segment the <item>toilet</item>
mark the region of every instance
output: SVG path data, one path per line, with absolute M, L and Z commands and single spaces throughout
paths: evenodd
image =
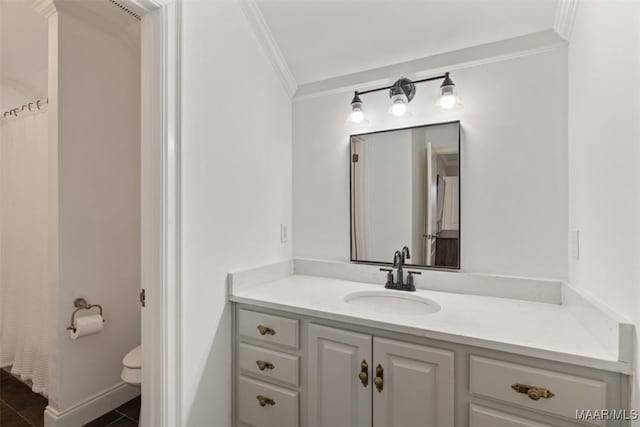
M 136 387 L 140 387 L 141 385 L 142 374 L 141 369 L 141 346 L 137 346 L 126 354 L 122 360 L 123 366 L 121 377 L 124 382 Z

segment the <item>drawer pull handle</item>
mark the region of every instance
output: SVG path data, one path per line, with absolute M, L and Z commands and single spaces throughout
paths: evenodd
M 256 397 L 259 402 L 259 404 L 261 407 L 265 407 L 267 405 L 273 406 L 275 405 L 275 401 L 272 399 L 268 397 L 261 395 L 257 395 Z
M 274 365 L 272 363 L 261 360 L 257 360 L 256 363 L 260 371 L 265 371 L 263 370 L 268 369 L 270 370 L 274 369 Z
M 260 334 L 264 336 L 265 335 L 272 335 L 272 336 L 276 334 L 276 331 L 273 329 L 269 327 L 262 325 L 258 325 L 257 328 Z
M 361 364 L 361 371 L 358 375 L 358 377 L 362 384 L 365 388 L 368 386 L 368 365 L 367 363 L 364 359 Z
M 512 385 L 511 388 L 517 392 L 525 394 L 532 400 L 538 400 L 542 398 L 548 399 L 553 397 L 555 394 L 551 391 L 547 389 L 517 383 Z
M 374 379 L 374 383 L 378 391 L 378 392 L 382 392 L 383 388 L 384 381 L 383 378 L 384 371 L 381 365 L 379 364 L 376 368 L 376 376 Z

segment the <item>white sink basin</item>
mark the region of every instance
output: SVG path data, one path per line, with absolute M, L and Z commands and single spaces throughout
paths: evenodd
M 406 316 L 425 315 L 434 313 L 440 310 L 440 306 L 433 300 L 411 293 L 404 291 L 399 291 L 387 290 L 385 291 L 362 291 L 350 293 L 344 297 L 345 302 L 355 307 L 365 309 L 374 313 L 392 315 L 401 315 Z

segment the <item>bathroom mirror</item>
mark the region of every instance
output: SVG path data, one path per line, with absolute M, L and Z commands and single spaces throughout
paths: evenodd
M 387 264 L 392 262 L 394 252 L 406 246 L 410 249 L 411 258 L 406 261 L 409 266 L 460 269 L 460 125 L 458 121 L 356 135 L 350 136 L 351 186 L 351 261 Z

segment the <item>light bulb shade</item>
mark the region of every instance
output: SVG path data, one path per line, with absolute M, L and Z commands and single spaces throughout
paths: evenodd
M 445 77 L 440 87 L 442 88 L 447 87 L 454 87 L 455 85 L 453 81 L 451 79 L 448 72 L 446 74 L 445 72 Z
M 407 111 L 407 104 L 405 103 L 395 103 L 391 106 L 390 110 L 392 114 L 398 117 L 400 117 L 404 115 Z
M 457 103 L 457 101 L 455 95 L 445 95 L 440 97 L 439 102 L 440 107 L 447 110 L 453 108 Z
M 455 85 L 449 76 L 449 73 L 446 73 L 443 81 L 440 87 L 440 94 L 439 105 L 444 109 L 450 109 L 454 107 L 458 102 L 457 97 L 455 93 Z
M 404 92 L 400 91 L 401 92 L 392 96 L 391 99 L 392 104 L 390 109 L 391 113 L 398 117 L 402 116 L 407 112 L 408 104 L 408 100 Z
M 364 118 L 364 114 L 362 106 L 363 104 L 361 99 L 357 91 L 356 91 L 353 98 L 351 102 L 351 107 L 352 111 L 350 116 L 350 120 L 354 123 L 359 123 L 363 122 Z
M 398 104 L 408 104 L 408 100 L 405 94 L 403 93 L 399 93 L 401 94 L 394 95 L 391 97 L 391 101 L 393 105 Z
M 441 96 L 449 96 L 454 95 L 454 86 L 441 86 L 440 90 L 441 94 Z
M 360 97 L 359 96 L 358 91 L 354 92 L 354 96 L 351 102 L 352 107 L 355 104 L 360 104 L 360 106 L 362 105 L 362 101 Z
M 459 104 L 459 100 L 454 90 L 453 86 L 448 86 L 444 87 L 441 87 L 441 95 L 438 101 L 438 105 L 442 108 L 447 110 L 452 108 Z
M 350 119 L 353 123 L 362 123 L 364 120 L 364 115 L 363 111 L 359 110 L 355 110 L 351 112 Z
M 398 117 L 405 115 L 408 109 L 408 104 L 413 98 L 415 94 L 415 84 L 410 80 L 406 78 L 401 78 L 391 86 L 389 94 L 391 101 L 391 106 L 389 110 L 392 114 Z

